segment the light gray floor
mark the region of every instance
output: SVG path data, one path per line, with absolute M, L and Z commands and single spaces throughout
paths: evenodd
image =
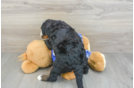
M 83 82 L 84 88 L 132 88 L 133 76 L 133 55 L 131 54 L 125 54 L 119 53 L 121 54 L 111 53 L 104 53 L 106 58 L 107 63 L 106 68 L 103 72 L 97 72 L 93 70 L 90 67 L 88 74 L 84 75 L 83 80 Z M 37 76 L 41 74 L 48 74 L 50 68 L 39 69 L 39 70 L 34 73 L 30 74 L 24 74 L 21 69 L 21 61 L 17 61 L 17 56 L 21 54 L 17 53 L 19 54 L 13 53 L 14 54 L 8 53 L 2 53 L 2 58 L 1 68 L 2 70 L 1 75 L 1 79 L 2 83 L 1 88 L 77 88 L 75 80 L 68 81 L 64 79 L 61 77 L 55 82 L 42 82 L 37 80 Z

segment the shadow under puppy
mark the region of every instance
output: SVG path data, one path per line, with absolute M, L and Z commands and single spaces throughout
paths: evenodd
M 84 46 L 81 39 L 76 31 L 70 26 L 64 22 L 63 21 L 55 20 L 51 20 L 49 19 L 44 22 L 41 27 L 43 37 L 45 38 L 49 38 L 49 39 L 45 41 L 45 42 L 49 49 L 53 49 L 55 53 L 56 59 L 53 63 L 53 67 L 49 75 L 39 75 L 38 78 L 39 80 L 46 81 L 52 81 L 50 82 L 56 81 L 58 76 L 62 74 L 61 73 L 71 72 L 73 70 L 75 74 L 76 78 L 76 81 L 78 88 L 83 88 L 83 81 L 82 83 L 83 72 L 84 74 L 88 73 L 88 64 L 85 52 Z

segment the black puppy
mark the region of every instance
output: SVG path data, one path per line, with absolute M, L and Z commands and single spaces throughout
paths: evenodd
M 83 73 L 85 73 L 85 75 L 88 71 L 88 64 L 85 52 L 84 46 L 81 39 L 77 33 L 76 33 L 74 29 L 64 22 L 63 21 L 51 20 L 46 20 L 42 25 L 41 27 L 43 36 L 47 37 L 48 35 L 49 39 L 45 41 L 45 42 L 49 49 L 53 49 L 55 53 L 56 59 L 53 64 L 53 67 L 50 73 L 50 75 L 39 75 L 38 78 L 39 80 L 46 81 L 52 81 L 52 82 L 57 80 L 57 76 L 61 74 L 62 73 L 71 72 L 73 69 L 76 76 L 76 80 L 78 88 L 83 88 L 83 83 L 82 81 Z

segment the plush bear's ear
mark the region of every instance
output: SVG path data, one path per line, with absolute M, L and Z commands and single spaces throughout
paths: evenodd
M 25 53 L 17 57 L 20 58 L 22 58 L 18 60 L 21 61 L 27 60 L 27 54 Z

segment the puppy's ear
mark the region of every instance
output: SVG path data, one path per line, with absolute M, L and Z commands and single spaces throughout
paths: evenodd
M 48 35 L 49 36 L 51 32 L 51 30 L 50 30 L 52 26 L 53 22 L 53 20 L 49 19 L 48 19 L 44 22 L 43 23 L 41 27 L 43 35 L 43 38 L 45 38 L 48 37 L 44 35 Z M 46 37 L 44 37 L 44 36 L 45 36 Z

